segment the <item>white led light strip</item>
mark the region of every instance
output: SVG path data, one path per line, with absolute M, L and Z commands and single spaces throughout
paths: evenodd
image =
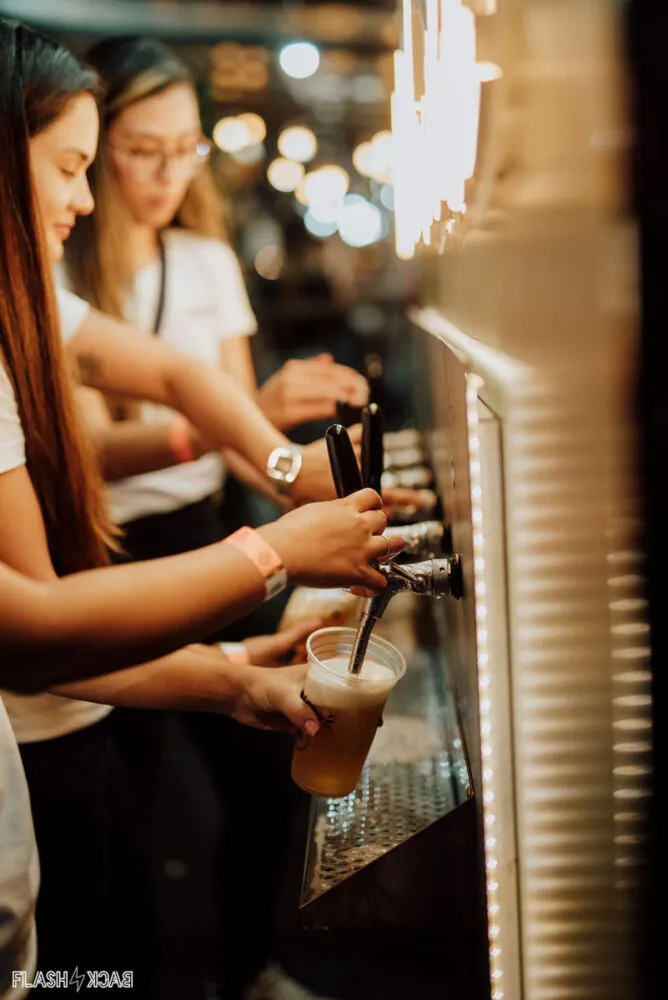
M 493 688 L 488 639 L 485 560 L 478 402 L 478 392 L 483 383 L 479 376 L 468 373 L 466 397 L 474 565 L 478 678 L 482 768 L 482 781 L 489 948 L 492 1000 L 504 999 L 502 952 L 500 941 L 502 916 L 500 894 L 502 873 L 499 866 L 499 837 L 501 833 L 497 823 L 497 810 L 495 802 L 498 793 L 495 772 L 496 764 L 491 710 L 495 692 Z

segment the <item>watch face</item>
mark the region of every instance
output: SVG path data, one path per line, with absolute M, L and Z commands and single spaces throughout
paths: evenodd
M 294 463 L 293 455 L 281 455 L 276 462 L 276 470 L 285 475 L 291 471 Z

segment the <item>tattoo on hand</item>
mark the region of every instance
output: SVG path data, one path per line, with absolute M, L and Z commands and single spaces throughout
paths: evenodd
M 102 369 L 101 359 L 97 355 L 91 354 L 78 354 L 76 357 L 77 366 L 80 380 L 84 384 L 90 386 L 96 385 Z

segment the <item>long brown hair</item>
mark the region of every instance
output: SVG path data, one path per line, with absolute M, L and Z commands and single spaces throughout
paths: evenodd
M 128 263 L 126 229 L 130 221 L 129 212 L 118 191 L 106 144 L 106 131 L 115 118 L 127 107 L 179 84 L 195 86 L 189 68 L 175 54 L 159 42 L 148 38 L 126 37 L 105 40 L 86 52 L 86 61 L 98 74 L 104 86 L 104 99 L 101 111 L 100 152 L 89 173 L 89 181 L 97 205 L 93 215 L 81 219 L 67 242 L 65 258 L 68 280 L 73 291 L 105 313 L 124 319 L 124 302 L 132 277 Z M 203 235 L 226 240 L 222 199 L 207 163 L 190 184 L 174 223 Z
M 97 89 L 96 74 L 83 68 L 67 49 L 19 23 L 0 18 L 0 124 L 4 146 L 0 162 L 0 231 L 4 248 L 0 259 L 0 358 L 12 383 L 25 439 L 27 468 L 42 511 L 52 563 L 59 575 L 107 563 L 107 545 L 113 543 L 114 532 L 107 518 L 98 469 L 83 432 L 74 397 L 72 378 L 64 360 L 52 278 L 45 254 L 43 233 L 30 171 L 29 138 L 47 128 L 63 113 L 72 97 Z

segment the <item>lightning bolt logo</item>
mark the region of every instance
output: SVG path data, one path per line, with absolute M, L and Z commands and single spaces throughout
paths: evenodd
M 85 979 L 84 975 L 78 973 L 78 965 L 70 976 L 69 979 L 69 985 L 76 985 L 77 993 L 78 993 L 83 985 Z

